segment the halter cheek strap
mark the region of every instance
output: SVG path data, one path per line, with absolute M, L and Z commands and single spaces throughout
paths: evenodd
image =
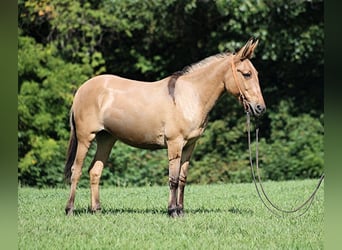
M 235 84 L 237 87 L 239 91 L 239 99 L 243 104 L 246 111 L 248 112 L 249 108 L 247 102 L 247 100 L 240 87 L 238 79 L 236 73 L 237 72 L 236 67 L 234 63 L 234 60 L 231 61 L 231 66 L 234 80 Z

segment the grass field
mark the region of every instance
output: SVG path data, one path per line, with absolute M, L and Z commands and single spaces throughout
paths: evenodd
M 166 213 L 168 194 L 168 187 L 120 188 L 101 188 L 102 213 L 96 214 L 90 214 L 87 209 L 90 197 L 89 189 L 79 189 L 76 196 L 76 211 L 73 217 L 65 217 L 64 208 L 68 195 L 69 189 L 48 189 L 18 188 L 18 249 L 323 249 L 324 199 L 324 187 L 320 188 L 312 206 L 308 213 L 299 218 L 278 218 L 270 213 L 262 204 L 256 194 L 253 184 L 224 184 L 203 186 L 191 185 L 187 186 L 185 196 L 186 214 L 185 218 L 173 219 L 169 218 Z M 313 190 L 318 180 L 303 180 L 305 181 L 266 182 L 265 187 L 272 199 L 283 207 L 290 208 L 304 200 Z

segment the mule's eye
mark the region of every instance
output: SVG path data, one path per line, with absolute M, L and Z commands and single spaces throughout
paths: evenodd
M 251 71 L 247 71 L 249 72 L 241 72 L 244 77 L 246 78 L 250 78 L 252 74 Z

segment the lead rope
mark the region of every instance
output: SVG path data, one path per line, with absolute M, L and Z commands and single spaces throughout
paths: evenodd
M 279 217 L 282 215 L 278 212 L 292 214 L 301 210 L 304 209 L 299 215 L 293 215 L 299 217 L 306 213 L 311 206 L 313 202 L 315 196 L 324 178 L 324 172 L 322 175 L 314 191 L 304 203 L 295 208 L 291 210 L 287 210 L 279 208 L 279 206 L 275 205 L 269 198 L 266 193 L 262 184 L 262 183 L 259 171 L 258 140 L 259 127 L 256 128 L 256 160 L 255 158 L 256 166 L 256 170 L 261 191 L 264 196 L 264 199 L 260 192 L 255 175 L 253 162 L 252 157 L 250 127 L 250 116 L 249 112 L 246 112 L 247 116 L 247 122 L 248 140 L 249 156 L 251 171 L 256 190 L 260 199 L 267 209 L 274 214 Z M 266 203 L 265 199 L 267 200 L 269 204 Z

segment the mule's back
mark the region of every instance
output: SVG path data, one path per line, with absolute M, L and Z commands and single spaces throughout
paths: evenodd
M 102 75 L 93 78 L 84 83 L 79 89 L 75 96 L 72 110 L 76 121 L 76 127 L 77 131 L 88 133 L 96 133 L 102 130 L 105 130 L 112 134 L 115 138 L 133 146 L 144 148 L 160 148 L 165 147 L 165 124 L 168 119 L 169 110 L 172 103 L 167 91 L 164 81 L 160 81 L 151 83 L 135 81 L 111 75 Z

